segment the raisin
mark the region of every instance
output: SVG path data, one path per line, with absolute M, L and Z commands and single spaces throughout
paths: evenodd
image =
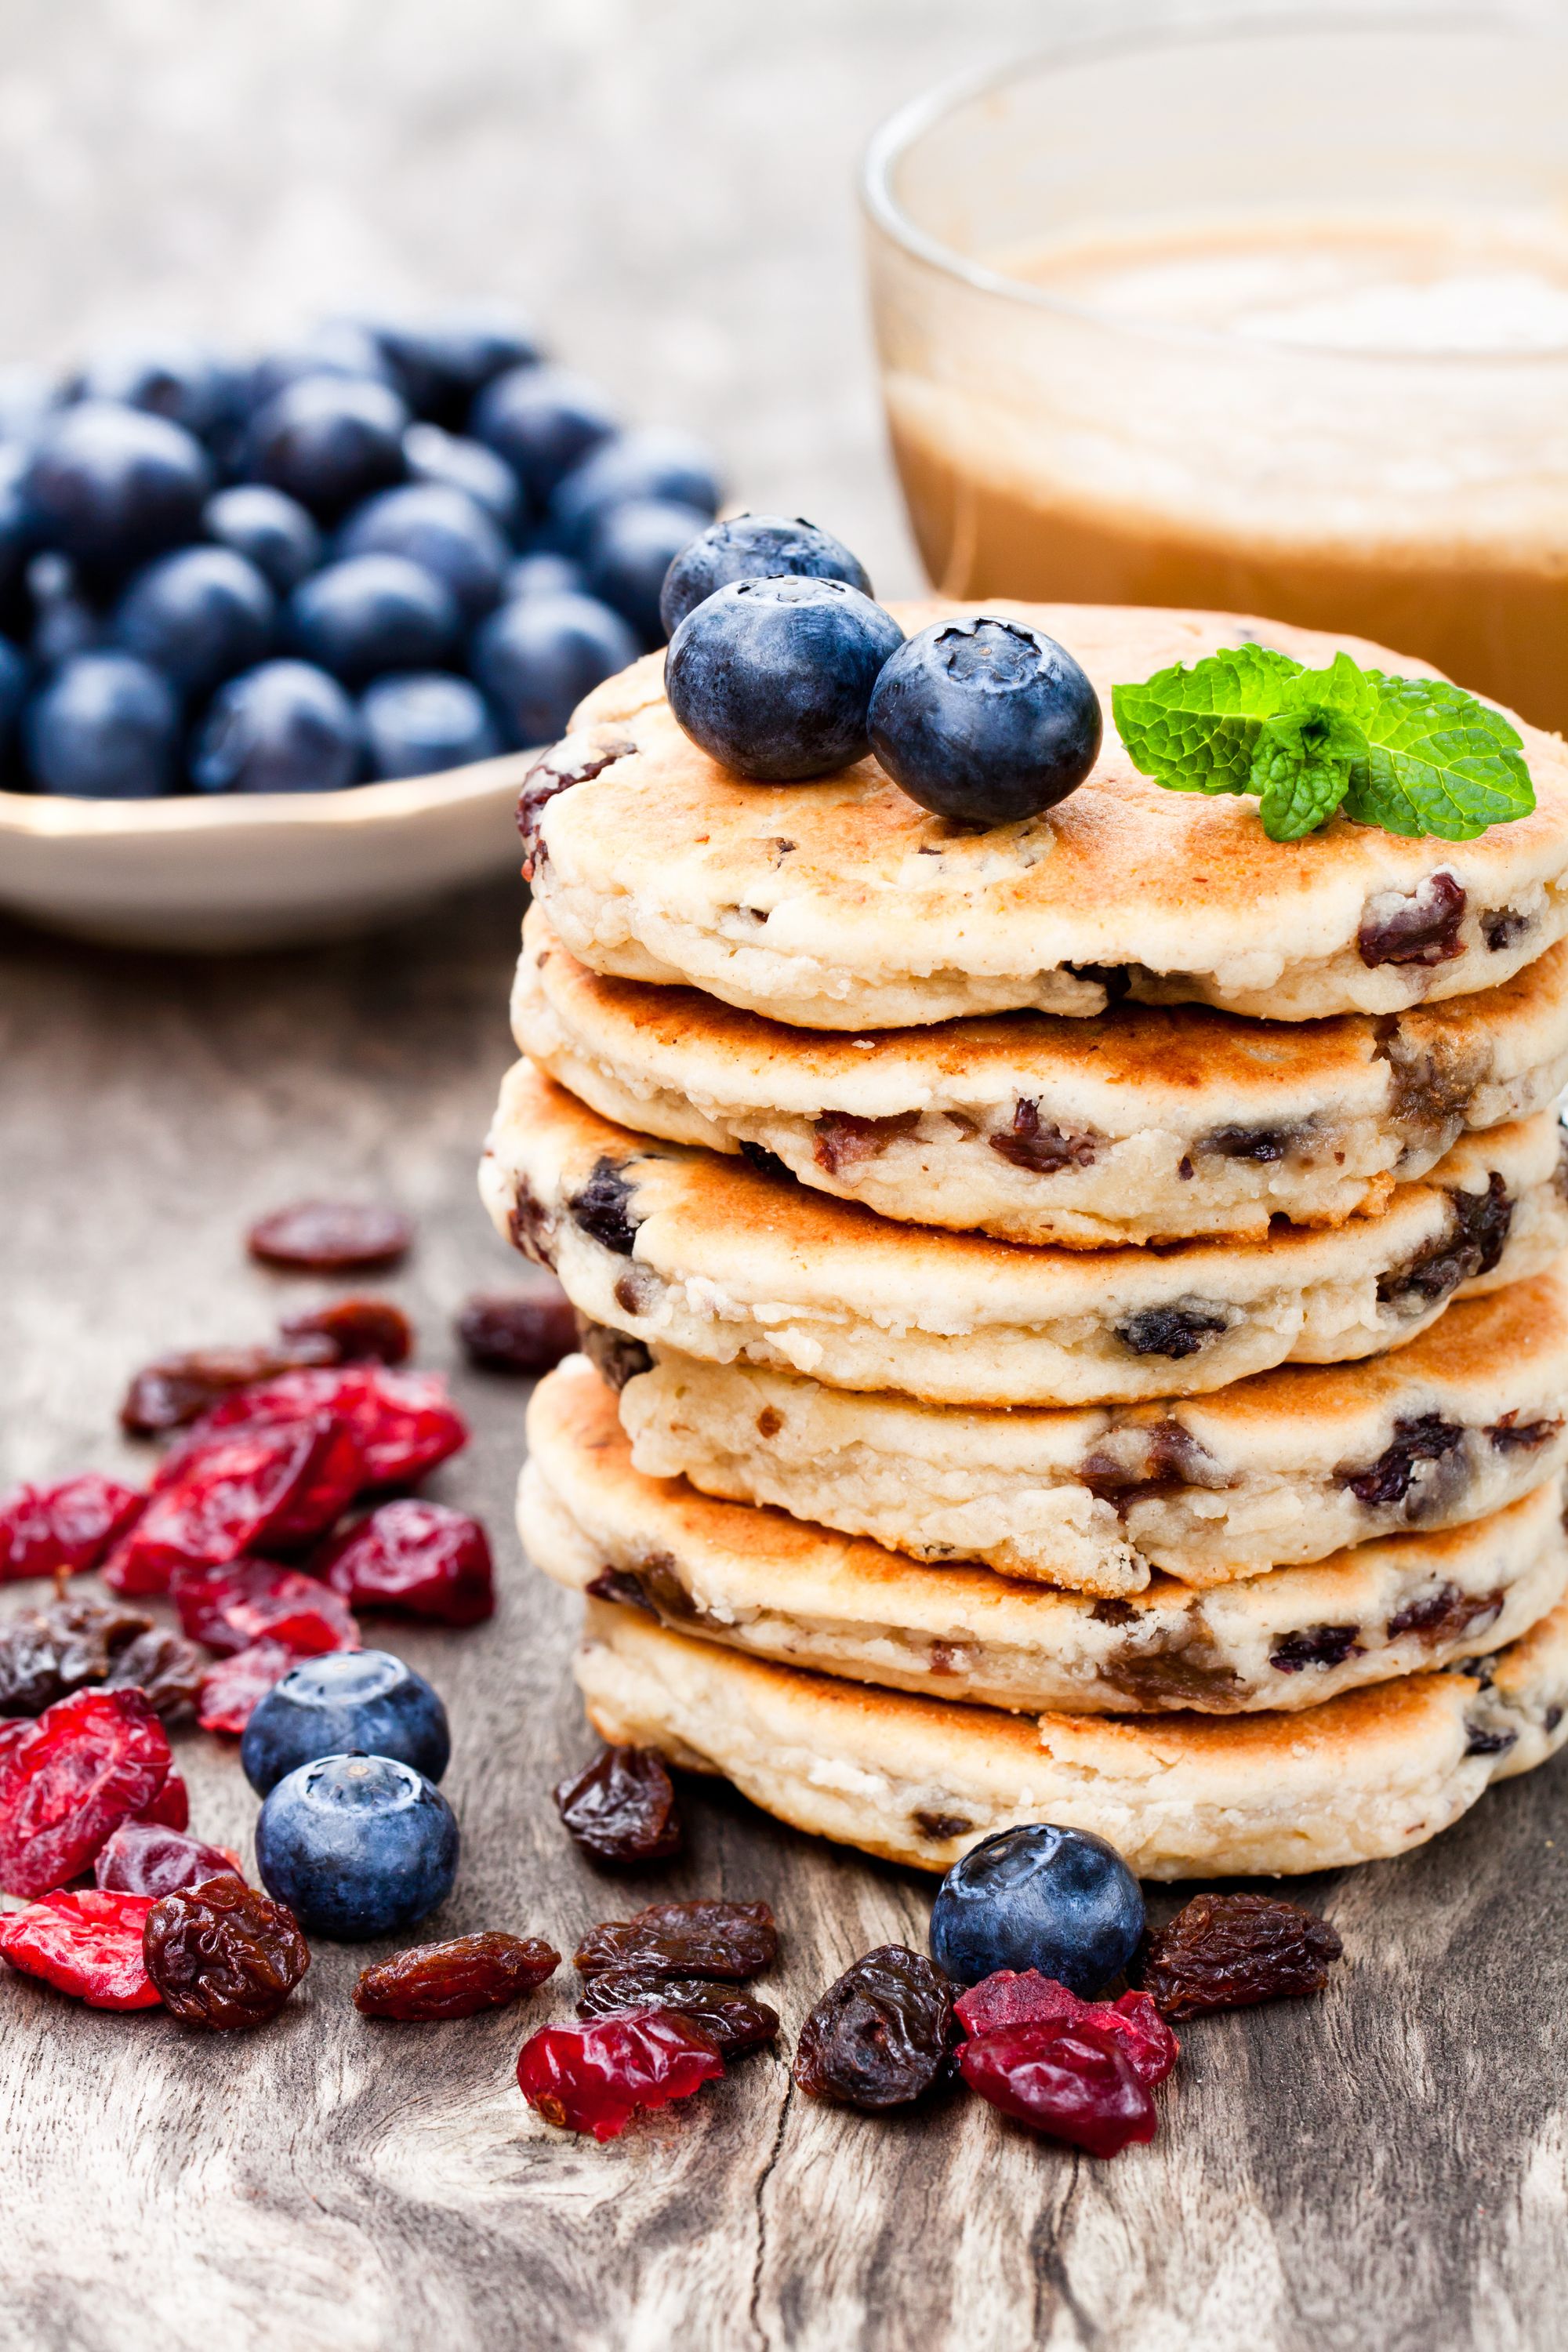
M 284 1342 L 301 1352 L 299 1363 L 375 1361 L 389 1367 L 405 1362 L 413 1348 L 413 1332 L 406 1316 L 392 1302 L 366 1297 L 350 1297 L 283 1320 L 279 1330 Z
M 1385 964 L 1430 966 L 1453 959 L 1464 951 L 1458 934 L 1467 908 L 1467 893 L 1451 874 L 1439 870 L 1422 883 L 1415 893 L 1402 898 L 1384 892 L 1374 904 L 1382 909 L 1374 915 L 1370 906 L 1358 931 L 1357 946 L 1363 962 L 1371 969 Z
M 1062 1984 L 1032 1969 L 1023 1972 L 999 1971 L 968 1989 L 955 2000 L 955 2012 L 966 2036 L 977 2037 L 1022 2023 L 1076 2025 L 1089 2021 L 1115 2035 L 1135 2074 L 1147 2088 L 1153 2088 L 1172 2072 L 1179 2054 L 1179 2043 L 1146 1992 L 1126 1991 L 1113 2002 L 1085 2001 Z
M 1342 1956 L 1342 1939 L 1331 1925 L 1298 1906 L 1272 1896 L 1246 1894 L 1199 1894 L 1151 1941 L 1143 1970 L 1143 1986 L 1163 2016 L 1179 2020 L 1215 2011 L 1321 1991 L 1326 1984 L 1329 1966 Z
M 1390 1616 L 1384 1630 L 1390 1643 L 1414 1632 L 1435 1644 L 1458 1640 L 1500 1616 L 1507 1595 L 1497 1590 L 1480 1594 L 1466 1593 L 1451 1582 L 1444 1582 L 1432 1592 L 1410 1603 Z
M 952 1988 L 929 1958 L 904 1947 L 888 1944 L 861 1956 L 819 1999 L 802 2026 L 793 2067 L 795 2080 L 810 2096 L 879 2113 L 913 2102 L 931 2089 L 946 2072 L 953 2033 Z
M 94 1864 L 95 1884 L 101 1889 L 153 1898 L 221 1874 L 241 1874 L 236 1854 L 161 1824 L 142 1821 L 122 1822 L 100 1851 Z
M 1506 1753 L 1516 1744 L 1518 1734 L 1513 1730 L 1471 1724 L 1467 1727 L 1468 1734 L 1465 1755 L 1494 1755 Z
M 1357 1638 L 1362 1629 L 1358 1623 L 1324 1623 L 1294 1631 L 1283 1637 L 1270 1654 L 1269 1664 L 1281 1673 L 1294 1674 L 1312 1665 L 1334 1668 L 1352 1657 L 1365 1654 Z
M 1513 908 L 1484 911 L 1479 919 L 1489 952 L 1501 952 L 1507 950 L 1531 928 L 1533 917 Z
M 777 1955 L 777 1933 L 770 1906 L 760 1901 L 748 1904 L 700 1899 L 647 1906 L 626 1920 L 604 1922 L 590 1929 L 574 1953 L 574 1964 L 584 1979 L 597 1976 L 613 1968 L 633 1965 L 670 1976 L 687 1976 L 741 1982 L 771 1968 Z
M 1137 1608 L 1130 1602 L 1117 1598 L 1107 1597 L 1095 1601 L 1089 1612 L 1092 1621 L 1120 1627 L 1134 1622 L 1139 1615 Z
M 560 1817 L 575 1843 L 596 1859 L 614 1864 L 635 1864 L 667 1859 L 680 1850 L 682 1832 L 672 1783 L 663 1759 L 655 1749 L 612 1745 L 580 1774 L 558 1784 L 552 1793 Z
M 606 1567 L 599 1571 L 584 1589 L 591 1597 L 620 1605 L 638 1608 L 656 1616 L 659 1614 L 637 1573 Z
M 560 1954 L 541 1939 L 489 1931 L 409 1948 L 363 1969 L 353 1990 L 354 2006 L 366 2015 L 404 2021 L 426 2021 L 461 2017 L 510 2005 L 542 1986 L 560 1964 Z
M 167 1722 L 195 1710 L 206 1664 L 195 1643 L 164 1628 L 153 1628 L 138 1635 L 116 1654 L 104 1679 L 105 1688 L 136 1687 L 142 1691 L 161 1718 Z
M 514 1178 L 514 1198 L 508 1214 L 508 1227 L 512 1244 L 521 1255 L 548 1268 L 553 1265 L 553 1216 L 533 1192 L 524 1177 Z
M 1190 1485 L 1219 1489 L 1228 1482 L 1210 1453 L 1182 1424 L 1169 1420 L 1152 1423 L 1131 1423 L 1113 1428 L 1079 1465 L 1078 1478 L 1099 1499 L 1110 1501 L 1123 1518 L 1135 1502 L 1166 1496 Z
M 637 749 L 630 737 L 596 735 L 585 732 L 570 736 L 541 753 L 525 773 L 515 818 L 524 851 L 523 877 L 531 881 L 543 853 L 538 828 L 544 810 L 554 797 L 575 783 L 591 780 L 617 760 Z
M 792 1173 L 785 1161 L 772 1150 L 752 1140 L 740 1139 L 739 1151 L 752 1168 L 773 1179 L 789 1179 Z
M 1513 1206 L 1501 1175 L 1495 1171 L 1489 1174 L 1487 1192 L 1453 1192 L 1449 1193 L 1465 1241 L 1478 1250 L 1477 1274 L 1492 1272 L 1501 1260 L 1511 1225 Z
M 203 1677 L 198 1698 L 198 1721 L 202 1729 L 239 1738 L 258 1704 L 296 1662 L 295 1654 L 277 1640 L 264 1639 L 218 1662 Z
M 601 2143 L 620 2134 L 637 2109 L 655 2109 L 693 2094 L 705 2082 L 723 2075 L 723 2061 L 710 2037 L 688 2017 L 670 2011 L 654 2009 L 603 2019 L 577 2027 L 545 2027 L 524 2043 L 517 2063 L 518 2081 L 527 2101 L 555 2127 L 591 2132 Z
M 405 1257 L 413 1241 L 413 1228 L 407 1217 L 385 1205 L 311 1201 L 298 1202 L 263 1217 L 251 1226 L 246 1238 L 250 1255 L 260 1262 L 287 1270 L 328 1273 L 390 1266 Z
M 323 1338 L 292 1346 L 262 1345 L 196 1350 L 155 1360 L 134 1373 L 120 1409 L 121 1426 L 131 1435 L 156 1435 L 190 1425 L 226 1395 L 290 1370 L 338 1360 L 331 1342 Z
M 463 1305 L 457 1321 L 458 1336 L 469 1362 L 481 1369 L 532 1375 L 550 1370 L 577 1347 L 575 1313 L 564 1294 L 556 1287 L 511 1296 L 475 1295 Z
M 1116 2155 L 1129 2145 L 1153 2139 L 1157 2115 L 1151 2092 L 1136 2072 L 1118 2035 L 1091 2020 L 1063 2026 L 1054 2022 L 1026 2022 L 1000 2028 L 963 2043 L 957 2060 L 965 2083 L 1002 2111 L 1052 2137 L 1103 2158 Z
M 910 1817 L 922 1835 L 936 1843 L 945 1843 L 972 1831 L 976 1825 L 970 1816 L 917 1808 Z
M 75 1691 L 108 1680 L 117 1654 L 136 1639 L 151 1633 L 151 1620 L 138 1612 L 89 1601 L 60 1598 L 45 1610 L 16 1616 L 0 1628 L 0 1717 L 36 1716 Z
M 315 1578 L 281 1569 L 266 1559 L 247 1558 L 215 1569 L 177 1571 L 171 1589 L 185 1635 L 220 1655 L 232 1655 L 263 1640 L 274 1641 L 302 1656 L 359 1647 L 358 1630 L 343 1599 Z
M 780 2020 L 775 2011 L 737 1986 L 699 1978 L 670 1978 L 643 1965 L 615 1968 L 589 1979 L 575 2006 L 580 2018 L 605 2016 L 658 2007 L 682 2015 L 697 2024 L 726 2059 L 772 2041 L 778 2032 Z
M 879 1156 L 889 1142 L 916 1133 L 921 1114 L 918 1111 L 875 1118 L 830 1110 L 814 1121 L 814 1159 L 827 1174 L 835 1174 Z
M 1146 1708 L 1185 1707 L 1205 1700 L 1225 1701 L 1240 1694 L 1244 1685 L 1237 1671 L 1218 1662 L 1209 1643 L 1193 1640 L 1187 1649 L 1144 1652 L 1131 1650 L 1106 1658 L 1100 1672 L 1107 1685 Z
M 230 1562 L 268 1542 L 307 1540 L 338 1517 L 363 1481 L 363 1456 L 347 1424 L 320 1414 L 310 1421 L 221 1433 L 187 1445 L 161 1470 L 148 1507 L 110 1559 L 103 1572 L 113 1590 L 132 1596 L 163 1592 L 179 1570 Z
M 1393 1441 L 1377 1460 L 1365 1469 L 1336 1473 L 1337 1479 L 1367 1508 L 1381 1507 L 1405 1500 L 1411 1486 L 1416 1462 L 1439 1460 L 1461 1445 L 1467 1433 L 1462 1426 L 1447 1423 L 1436 1413 L 1395 1421 Z
M 0 1763 L 0 1889 L 29 1899 L 63 1885 L 89 1867 L 100 1847 L 121 1821 L 141 1813 L 155 1801 L 171 1769 L 171 1750 L 163 1728 L 141 1692 L 84 1690 L 56 1703 L 6 1744 Z
M 617 1392 L 625 1388 L 630 1380 L 653 1369 L 654 1357 L 644 1342 L 579 1316 L 577 1319 L 578 1345 L 610 1388 Z
M 412 1485 L 467 1444 L 468 1428 L 453 1406 L 440 1375 L 359 1364 L 292 1372 L 233 1395 L 216 1406 L 171 1455 L 165 1468 L 177 1467 L 192 1450 L 216 1435 L 240 1431 L 253 1433 L 329 1415 L 348 1425 L 363 1456 L 363 1484 L 374 1488 Z
M 1134 1355 L 1155 1355 L 1171 1360 L 1184 1360 L 1199 1352 L 1209 1338 L 1228 1328 L 1228 1319 L 1224 1312 L 1196 1307 L 1152 1308 L 1140 1311 L 1116 1328 L 1116 1336 Z
M 1220 1128 L 1197 1139 L 1194 1149 L 1228 1160 L 1247 1160 L 1268 1165 L 1282 1160 L 1298 1136 L 1295 1129 L 1228 1126 Z
M 1488 1427 L 1484 1433 L 1493 1448 L 1504 1454 L 1521 1450 L 1534 1450 L 1548 1443 L 1561 1433 L 1563 1424 L 1561 1418 L 1545 1419 L 1522 1424 L 1518 1422 L 1516 1413 L 1505 1414 L 1498 1424 Z
M 146 1498 L 139 1492 L 90 1471 L 47 1486 L 24 1485 L 0 1498 L 0 1582 L 38 1576 L 79 1573 L 97 1567 L 141 1512 Z
M 247 2028 L 267 2021 L 278 2012 L 311 1965 L 309 1949 L 292 1913 L 231 1873 L 160 1896 L 148 1915 L 143 1943 L 147 1971 L 166 2006 L 182 2021 L 220 2031 Z
M 492 1616 L 495 1607 L 493 1568 L 488 1538 L 479 1520 L 444 1505 L 409 1498 L 385 1503 L 327 1546 L 313 1564 L 335 1593 L 356 1607 L 395 1611 L 456 1627 L 469 1627 Z
M 1097 1139 L 1085 1134 L 1067 1134 L 1051 1122 L 1041 1123 L 1037 1101 L 1020 1097 L 1016 1104 L 1010 1129 L 992 1133 L 986 1138 L 991 1149 L 1011 1164 L 1028 1172 L 1054 1173 L 1069 1167 L 1089 1167 L 1096 1157 Z
M 1088 983 L 1100 985 L 1104 991 L 1108 1006 L 1114 1005 L 1126 998 L 1132 984 L 1132 971 L 1126 966 L 1107 966 L 1094 963 L 1074 964 L 1068 963 L 1064 968 L 1073 976 Z
M 621 1165 L 602 1155 L 595 1165 L 584 1185 L 566 1202 L 575 1223 L 589 1236 L 617 1255 L 631 1256 L 635 1245 L 636 1224 L 629 1213 L 636 1191 L 622 1175 Z
M 24 1910 L 0 1920 L 0 1955 L 16 1970 L 35 1976 L 90 2006 L 116 2011 L 128 2011 L 157 2006 L 160 1997 L 147 1972 L 143 1957 L 143 1932 L 152 1899 L 131 1893 L 94 1890 L 51 1893 Z

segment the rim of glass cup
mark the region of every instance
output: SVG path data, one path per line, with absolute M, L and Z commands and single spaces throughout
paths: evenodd
M 913 257 L 976 289 L 1030 308 L 1098 325 L 1129 336 L 1236 350 L 1254 347 L 1225 330 L 1142 320 L 1052 292 L 975 262 L 920 227 L 902 208 L 890 184 L 899 162 L 921 136 L 959 108 L 1034 73 L 1093 58 L 1181 47 L 1242 37 L 1266 40 L 1286 34 L 1470 31 L 1568 44 L 1564 20 L 1504 1 L 1500 5 L 1411 8 L 1342 6 L 1242 13 L 1217 10 L 1198 17 L 1145 21 L 1108 34 L 1064 30 L 1057 38 L 992 66 L 947 79 L 899 109 L 873 132 L 864 157 L 860 184 L 861 202 L 873 223 Z M 1357 347 L 1290 349 L 1298 363 L 1381 366 L 1506 365 L 1512 367 L 1559 362 L 1568 348 L 1568 340 L 1527 351 L 1461 352 Z

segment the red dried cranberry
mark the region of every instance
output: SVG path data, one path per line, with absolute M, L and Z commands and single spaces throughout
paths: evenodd
M 363 1485 L 372 1488 L 412 1485 L 467 1443 L 468 1432 L 438 1375 L 362 1364 L 286 1374 L 223 1401 L 191 1433 L 186 1447 L 223 1433 L 258 1431 L 326 1413 L 349 1423 L 363 1457 Z
M 1279 1998 L 1313 1994 L 1324 1989 L 1330 1966 L 1342 1954 L 1341 1937 L 1329 1923 L 1292 1904 L 1270 1895 L 1242 1894 L 1204 1894 L 1193 1898 L 1151 1941 L 1143 1971 L 1144 1986 L 1163 2015 L 1180 2019 Z
M 283 1569 L 268 1560 L 247 1558 L 220 1568 L 178 1571 L 170 1589 L 186 1634 L 219 1655 L 233 1654 L 266 1638 L 279 1643 L 302 1656 L 359 1647 L 358 1627 L 342 1598 L 315 1577 Z
M 6 1745 L 0 1765 L 0 1889 L 32 1899 L 63 1885 L 88 1870 L 100 1847 L 121 1821 L 142 1813 L 158 1797 L 171 1768 L 171 1750 L 163 1727 L 140 1692 L 85 1690 L 58 1702 Z
M 471 2015 L 482 2011 L 510 2005 L 545 1982 L 560 1964 L 560 1955 L 545 1941 L 491 1931 L 410 1948 L 364 1969 L 353 1992 L 354 2005 L 364 2014 L 404 2021 L 426 2021 Z
M 78 1573 L 96 1567 L 140 1515 L 146 1499 L 141 1493 L 96 1473 L 89 1472 L 47 1486 L 23 1485 L 0 1499 L 0 1582 L 37 1576 Z
M 292 1912 L 233 1874 L 224 1874 L 159 1897 L 147 1915 L 143 1948 L 148 1973 L 169 2010 L 183 2021 L 218 2031 L 249 2028 L 275 2016 L 310 1966 L 310 1951 Z
M 240 1738 L 257 1705 L 296 1662 L 295 1654 L 279 1641 L 263 1640 L 220 1661 L 203 1677 L 198 1704 L 198 1721 L 203 1730 Z
M 482 1369 L 531 1375 L 546 1372 L 578 1348 L 576 1319 L 572 1304 L 558 1286 L 542 1286 L 517 1295 L 474 1295 L 464 1304 L 457 1321 L 458 1335 L 470 1362 Z
M 552 1793 L 562 1822 L 577 1845 L 598 1860 L 614 1864 L 638 1864 L 667 1859 L 680 1850 L 682 1832 L 672 1781 L 661 1758 L 654 1749 L 609 1746 L 580 1774 L 557 1785 Z
M 325 1415 L 284 1425 L 229 1432 L 187 1447 L 161 1471 L 146 1511 L 103 1570 L 112 1590 L 136 1595 L 163 1592 L 177 1569 L 228 1562 L 268 1541 L 304 1541 L 325 1530 L 351 1500 L 363 1475 L 357 1447 L 347 1426 Z
M 155 1435 L 189 1425 L 224 1396 L 296 1367 L 335 1362 L 339 1360 L 329 1340 L 320 1339 L 292 1348 L 268 1345 L 212 1349 L 174 1354 L 153 1360 L 134 1373 L 121 1406 L 120 1421 L 128 1434 Z
M 700 1899 L 648 1906 L 626 1920 L 601 1922 L 585 1934 L 574 1957 L 578 1971 L 586 1979 L 620 1966 L 631 1964 L 668 1974 L 741 1982 L 771 1968 L 777 1955 L 777 1932 L 771 1907 L 763 1901 L 746 1904 Z
M 148 1975 L 143 1958 L 144 1927 L 152 1898 L 134 1893 L 94 1890 L 54 1893 L 0 1921 L 0 1955 L 16 1970 L 34 1975 L 92 2007 L 126 2012 L 158 2005 L 160 1996 Z
M 197 1884 L 217 1874 L 241 1874 L 238 1858 L 230 1850 L 218 1848 L 176 1831 L 145 1821 L 121 1823 L 100 1852 L 94 1865 L 95 1883 L 100 1889 L 154 1898 L 183 1886 Z
M 300 1349 L 319 1341 L 329 1352 L 311 1357 L 310 1361 L 341 1363 L 372 1360 L 392 1367 L 405 1361 L 413 1347 L 413 1331 L 403 1311 L 390 1301 L 353 1296 L 285 1319 L 280 1326 L 282 1340 Z
M 1003 2027 L 963 2043 L 958 2063 L 966 2082 L 994 2105 L 1023 2122 L 1099 2157 L 1112 2157 L 1131 2143 L 1151 2141 L 1157 2126 L 1152 2095 L 1135 2071 L 1118 2036 L 1092 2021 L 1067 2026 L 1043 2021 Z
M 152 1628 L 135 1637 L 116 1654 L 103 1681 L 105 1688 L 139 1687 L 161 1717 L 167 1721 L 194 1710 L 205 1664 L 194 1642 L 163 1628 Z
M 183 1832 L 188 1828 L 190 1814 L 188 1789 L 183 1776 L 177 1769 L 171 1769 L 161 1789 L 153 1802 L 132 1817 L 139 1822 Z
M 518 2061 L 518 2081 L 528 2103 L 557 2127 L 591 2132 L 601 2143 L 621 2133 L 636 2109 L 653 2109 L 694 2094 L 703 2083 L 723 2075 L 723 2062 L 710 2041 L 691 2021 L 674 2011 L 654 2009 L 574 2027 L 545 2027 L 524 2043 Z
M 494 1614 L 495 1601 L 491 1554 L 484 1528 L 476 1519 L 443 1505 L 404 1498 L 384 1504 L 327 1546 L 313 1564 L 338 1597 L 361 1608 L 399 1611 L 458 1628 L 476 1624 Z
M 1089 2021 L 1115 2035 L 1136 2074 L 1151 2089 L 1171 2074 L 1179 2053 L 1179 2043 L 1146 1992 L 1126 1992 L 1114 2002 L 1086 2002 L 1062 1984 L 1032 1969 L 1025 1972 L 1000 1971 L 973 1986 L 956 1999 L 954 2009 L 966 2035 L 973 2038 L 1021 2023 L 1075 2025 Z
M 802 2026 L 794 2065 L 795 2080 L 809 2095 L 872 2113 L 912 2103 L 931 2089 L 945 2071 L 952 2035 L 952 1990 L 948 1979 L 927 1957 L 893 1944 L 864 1954 L 820 1997 Z
M 268 1265 L 291 1270 L 329 1273 L 392 1265 L 405 1255 L 413 1240 L 413 1227 L 405 1215 L 384 1205 L 313 1201 L 296 1203 L 265 1216 L 251 1226 L 246 1238 L 250 1255 Z

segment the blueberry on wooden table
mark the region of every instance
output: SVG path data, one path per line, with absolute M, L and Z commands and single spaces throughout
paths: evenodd
M 258 1703 L 247 1727 L 240 1746 L 240 1763 L 253 1789 L 264 1798 L 286 1775 L 320 1758 L 356 1750 L 402 1760 L 433 1782 L 440 1782 L 450 1757 L 450 1733 L 444 1704 L 427 1681 L 395 1655 L 378 1649 L 331 1653 L 300 1661 Z
M 868 719 L 871 741 L 881 765 L 906 793 L 936 814 L 955 822 L 987 827 L 1030 818 L 1061 801 L 1087 777 L 1099 752 L 1103 727 L 1098 696 L 1081 667 L 1057 641 L 1018 621 L 981 616 L 939 622 L 904 642 L 878 677 Z
M 602 391 L 590 381 L 560 366 L 515 367 L 491 380 L 474 403 L 468 430 L 507 464 L 534 508 L 542 508 L 559 483 L 601 445 L 609 442 L 616 433 L 618 420 Z M 635 495 L 649 494 L 640 486 Z
M 456 1877 L 460 1837 L 453 1812 L 432 1781 L 405 1763 L 377 1755 L 344 1754 L 311 1760 L 276 1783 L 263 1803 L 256 1832 L 257 1864 L 268 1892 L 310 1930 L 342 1941 L 359 1941 L 412 1925 L 445 1900 Z
M 228 682 L 216 697 L 196 738 L 190 777 L 197 792 L 263 793 L 330 792 L 346 788 L 360 780 L 363 739 L 355 709 L 337 681 L 318 666 L 290 658 L 265 662 Z
M 1130 1962 L 1144 1929 L 1144 1906 L 1139 1882 L 1112 1846 L 1090 1832 L 1047 1824 L 1010 1827 L 982 1841 L 948 1871 L 933 1903 L 930 1932 L 932 1955 L 948 1977 L 967 1986 L 999 1970 L 1037 1970 L 1083 1997 L 1094 1994 Z
M 241 483 L 220 489 L 208 500 L 202 515 L 207 538 L 244 558 L 262 574 L 278 595 L 286 595 L 322 561 L 322 540 L 310 513 L 296 500 L 269 485 Z
M 691 541 L 671 562 L 662 588 L 659 610 L 665 635 L 670 635 L 693 608 L 720 589 L 742 579 L 787 574 L 842 580 L 869 598 L 873 593 L 870 579 L 852 551 L 831 534 L 801 518 L 747 513 L 713 522 Z
M 593 688 L 629 665 L 638 656 L 638 642 L 626 623 L 601 601 L 584 593 L 532 595 L 500 605 L 479 627 L 472 649 L 472 667 L 510 744 L 518 748 L 552 741 L 564 731 L 574 708 Z
M 843 581 L 787 575 L 731 583 L 696 606 L 675 630 L 666 660 L 666 687 L 672 712 L 684 731 L 721 764 L 739 775 L 768 782 L 795 782 L 831 773 L 864 757 L 869 746 L 868 712 L 879 675 L 904 639 L 898 624 L 888 612 Z

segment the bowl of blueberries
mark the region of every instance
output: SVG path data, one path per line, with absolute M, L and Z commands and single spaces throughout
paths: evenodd
M 658 600 L 668 562 L 716 513 L 720 490 L 708 452 L 683 431 L 624 425 L 595 384 L 545 358 L 529 328 L 510 312 L 489 307 L 427 320 L 338 319 L 290 347 L 242 362 L 175 340 L 100 353 L 63 380 L 16 369 L 0 378 L 0 910 L 85 939 L 136 947 L 222 952 L 361 932 L 518 863 L 512 813 L 531 751 L 557 738 L 585 692 L 664 641 Z

